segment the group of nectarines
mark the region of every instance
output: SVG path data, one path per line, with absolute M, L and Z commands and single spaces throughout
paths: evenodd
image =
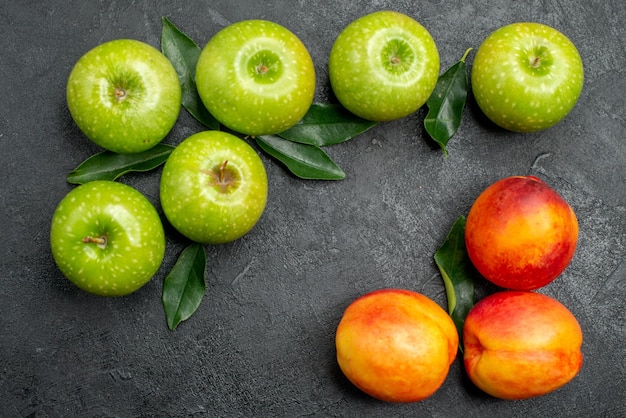
M 530 176 L 515 176 L 499 180 L 484 190 L 475 201 L 468 214 L 465 227 L 465 245 L 471 262 L 483 277 L 502 289 L 484 298 L 472 307 L 465 319 L 462 336 L 464 367 L 471 381 L 484 392 L 501 399 L 519 400 L 543 395 L 562 387 L 577 375 L 582 365 L 582 331 L 576 318 L 562 303 L 548 296 L 534 291 L 550 283 L 564 271 L 574 255 L 578 237 L 578 222 L 573 210 L 561 196 L 540 179 Z M 427 398 L 441 387 L 456 356 L 460 338 L 451 317 L 436 302 L 417 292 L 400 289 L 379 289 L 357 298 L 346 309 L 336 331 L 337 361 L 345 376 L 362 391 L 380 400 L 391 402 L 415 402 Z

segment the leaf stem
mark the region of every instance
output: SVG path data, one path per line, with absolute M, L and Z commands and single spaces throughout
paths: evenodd
M 460 61 L 463 62 L 465 62 L 465 60 L 470 52 L 471 52 L 473 48 L 471 47 L 467 49 L 462 57 Z

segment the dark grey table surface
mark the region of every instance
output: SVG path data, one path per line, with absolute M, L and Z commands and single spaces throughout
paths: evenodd
M 0 417 L 87 416 L 431 416 L 435 417 L 626 416 L 626 261 L 626 149 L 624 145 L 626 73 L 626 8 L 622 1 L 442 1 L 191 1 L 66 2 L 4 1 L 0 5 L 0 276 Z M 65 82 L 74 63 L 85 51 L 106 40 L 131 37 L 159 47 L 162 16 L 167 16 L 201 45 L 228 23 L 250 18 L 271 19 L 293 30 L 309 48 L 317 68 L 317 102 L 332 102 L 327 73 L 327 57 L 335 37 L 346 24 L 363 14 L 388 7 L 411 15 L 427 27 L 439 46 L 443 69 L 456 62 L 468 47 L 476 48 L 489 32 L 509 22 L 529 20 L 556 26 L 580 48 L 587 75 L 581 99 L 569 116 L 554 128 L 531 134 L 507 133 L 487 122 L 470 99 L 460 130 L 450 143 L 448 159 L 426 137 L 421 127 L 424 109 L 405 119 L 380 125 L 358 138 L 327 150 L 348 175 L 342 182 L 306 182 L 293 177 L 264 154 L 270 183 L 269 204 L 258 226 L 246 237 L 228 245 L 208 247 L 207 294 L 196 315 L 173 332 L 168 331 L 160 298 L 163 279 L 186 242 L 169 232 L 165 262 L 155 278 L 137 293 L 120 299 L 100 298 L 84 293 L 65 280 L 53 264 L 48 241 L 50 219 L 57 202 L 74 187 L 65 182 L 65 175 L 98 149 L 76 129 L 65 104 Z M 574 381 L 550 395 L 521 402 L 500 401 L 480 393 L 467 380 L 457 358 L 442 389 L 421 403 L 400 405 L 381 403 L 362 394 L 344 379 L 335 362 L 334 331 L 344 309 L 356 296 L 384 286 L 418 290 L 445 306 L 445 292 L 432 257 L 456 218 L 467 211 L 481 190 L 499 178 L 518 174 L 539 176 L 564 196 L 576 210 L 580 224 L 579 246 L 573 261 L 563 275 L 541 291 L 559 299 L 578 317 L 584 331 L 584 367 Z M 157 171 L 120 178 L 141 191 L 159 208 Z M 165 142 L 175 144 L 203 128 L 184 111 Z

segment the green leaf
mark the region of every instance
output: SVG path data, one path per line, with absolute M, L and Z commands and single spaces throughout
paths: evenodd
M 329 104 L 313 103 L 301 121 L 291 128 L 276 135 L 291 141 L 322 147 L 321 146 L 333 145 L 344 142 L 368 130 L 378 123 L 359 118 L 340 105 L 334 104 Z
M 457 329 L 459 336 L 459 341 L 462 349 L 462 334 L 464 322 L 468 313 L 474 304 L 474 281 L 477 274 L 470 260 L 466 250 L 464 236 L 466 217 L 460 216 L 454 224 L 444 242 L 434 255 L 435 261 L 441 273 L 444 283 L 446 291 L 448 304 L 448 311 Z
M 105 151 L 94 155 L 90 157 L 67 175 L 66 181 L 73 184 L 82 184 L 96 180 L 114 180 L 127 173 L 132 171 L 139 172 L 149 171 L 156 168 L 165 162 L 174 149 L 173 145 L 157 144 L 153 148 L 139 153 L 129 154 L 120 154 L 109 151 Z
M 211 115 L 202 102 L 198 93 L 195 81 L 195 70 L 197 61 L 202 49 L 191 39 L 165 17 L 162 17 L 161 51 L 170 61 L 174 67 L 177 73 L 181 84 L 182 94 L 182 103 L 184 108 L 196 119 L 210 129 L 219 129 L 219 122 Z
M 456 132 L 461 122 L 463 110 L 467 99 L 468 89 L 468 78 L 466 68 L 465 59 L 472 48 L 469 48 L 465 53 L 460 61 L 448 69 L 445 73 L 440 76 L 433 92 L 427 101 L 427 105 L 429 110 L 424 120 L 424 126 L 429 135 L 440 145 L 447 157 L 447 151 L 446 146 L 449 140 Z
M 320 147 L 313 145 L 298 143 L 283 139 L 277 136 L 256 136 L 256 141 L 260 148 L 268 154 L 281 162 L 295 175 L 303 179 L 324 180 L 340 180 L 345 178 L 345 174 Z
M 166 315 L 168 326 L 170 330 L 175 330 L 179 323 L 187 319 L 192 316 L 199 306 L 204 296 L 206 288 L 205 281 L 206 255 L 203 244 L 193 243 L 183 250 L 174 266 L 167 276 L 164 281 L 163 288 L 162 301 Z

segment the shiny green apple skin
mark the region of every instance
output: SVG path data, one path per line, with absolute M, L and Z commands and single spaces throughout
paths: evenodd
M 246 20 L 231 24 L 215 34 L 203 48 L 196 67 L 196 84 L 201 100 L 212 115 L 222 124 L 234 131 L 251 136 L 274 134 L 292 127 L 306 114 L 314 98 L 316 81 L 314 64 L 306 47 L 298 37 L 286 28 L 276 23 L 264 20 Z
M 61 272 L 78 287 L 93 294 L 104 296 L 123 296 L 134 292 L 142 287 L 156 274 L 163 260 L 165 248 L 165 235 L 161 220 L 155 208 L 147 198 L 137 190 L 128 185 L 111 181 L 94 181 L 79 186 L 68 193 L 61 201 L 53 214 L 50 235 L 51 250 L 55 261 Z
M 346 26 L 336 39 L 332 47 L 329 58 L 329 73 L 332 89 L 340 103 L 347 109 L 358 116 L 367 120 L 383 122 L 408 116 L 424 105 L 434 89 L 437 82 L 440 68 L 440 60 L 438 50 L 434 40 L 426 28 L 409 16 L 393 11 L 382 10 L 360 17 Z
M 160 184 L 161 205 L 167 218 L 174 228 L 192 241 L 207 244 L 223 244 L 239 238 L 249 232 L 260 219 L 266 206 L 268 191 L 268 182 L 264 164 L 255 150 L 245 141 L 229 133 L 221 131 L 203 131 L 189 137 L 179 144 L 169 157 L 163 169 Z
M 182 95 L 180 83 L 176 71 L 168 59 L 157 49 L 143 42 L 130 39 L 117 39 L 100 44 L 86 53 L 78 60 L 70 73 L 66 89 L 67 103 L 72 117 L 83 133 L 94 142 L 105 149 L 118 153 L 135 153 L 147 150 L 163 140 L 173 127 L 179 115 Z
M 564 34 L 547 25 L 531 22 L 519 22 L 501 27 L 490 34 L 479 47 L 474 58 L 471 75 L 472 91 L 477 103 L 486 116 L 497 125 L 511 131 L 522 132 L 533 132 L 549 128 L 563 119 L 573 109 L 579 98 L 583 87 L 584 71 L 582 59 L 576 47 Z

